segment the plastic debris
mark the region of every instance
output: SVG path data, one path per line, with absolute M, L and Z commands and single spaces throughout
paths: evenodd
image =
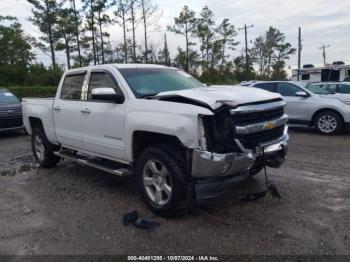
M 140 218 L 138 213 L 135 209 L 135 211 L 125 214 L 124 213 L 123 220 L 123 225 L 127 226 L 128 225 L 133 224 L 134 227 L 147 230 L 148 232 L 152 232 L 155 231 L 156 228 L 160 226 L 160 223 L 153 221 Z

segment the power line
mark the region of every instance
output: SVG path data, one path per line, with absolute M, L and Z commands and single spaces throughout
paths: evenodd
M 332 46 L 323 44 L 321 47 L 318 48 L 321 50 L 322 50 L 322 55 L 324 62 L 324 66 L 326 66 L 326 49 Z
M 247 31 L 248 28 L 252 28 L 255 26 L 253 25 L 247 26 L 245 23 L 243 28 L 237 28 L 240 30 L 244 30 L 245 32 L 245 44 L 246 60 L 246 81 L 250 80 L 249 79 L 248 70 L 249 72 L 249 65 L 248 48 Z

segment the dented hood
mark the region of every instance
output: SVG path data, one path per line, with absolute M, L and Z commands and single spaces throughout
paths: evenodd
M 168 97 L 173 97 L 177 96 L 182 97 L 206 104 L 214 110 L 220 108 L 223 104 L 228 104 L 234 107 L 243 104 L 258 102 L 275 99 L 281 98 L 282 97 L 278 94 L 270 92 L 260 89 L 256 88 L 237 86 L 211 86 L 207 87 L 183 90 L 163 92 L 159 93 L 155 98 Z

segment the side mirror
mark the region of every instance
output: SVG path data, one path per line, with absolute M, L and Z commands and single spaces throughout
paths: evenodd
M 303 91 L 299 91 L 294 94 L 299 97 L 305 97 L 303 98 L 309 97 L 309 94 L 307 92 Z
M 103 88 L 96 88 L 92 89 L 91 96 L 93 100 L 103 101 L 114 102 L 120 104 L 124 102 L 124 96 L 121 94 L 117 94 L 113 88 L 107 88 L 101 87 Z

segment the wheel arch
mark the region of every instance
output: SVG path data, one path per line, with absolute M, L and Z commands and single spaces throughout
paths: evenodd
M 324 112 L 330 111 L 336 114 L 340 117 L 342 121 L 342 125 L 344 125 L 345 121 L 343 116 L 340 112 L 333 108 L 322 108 L 320 109 L 315 112 L 314 113 L 311 120 L 312 125 L 316 124 L 315 123 L 316 116 L 321 113 Z
M 39 128 L 45 132 L 44 130 L 43 123 L 41 119 L 36 117 L 29 117 L 29 120 L 31 132 L 34 130 L 32 129 Z
M 154 132 L 144 131 L 134 131 L 132 137 L 132 160 L 135 161 L 143 150 L 149 146 L 164 143 L 172 144 L 177 147 L 181 149 L 185 149 L 186 148 L 181 142 L 178 137 L 171 135 Z

